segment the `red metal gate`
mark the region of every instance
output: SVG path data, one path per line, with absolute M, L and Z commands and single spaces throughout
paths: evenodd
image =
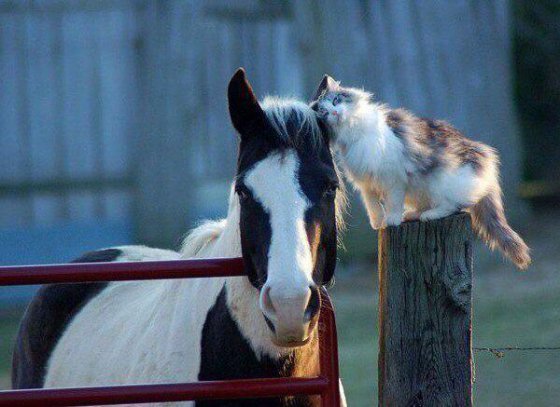
M 244 380 L 214 381 L 174 384 L 135 385 L 55 389 L 39 389 L 0 391 L 0 406 L 22 407 L 31 406 L 77 406 L 186 401 L 191 400 L 240 399 L 297 395 L 320 395 L 324 407 L 339 407 L 340 403 L 337 340 L 333 308 L 328 295 L 323 290 L 322 299 L 324 305 L 321 309 L 319 324 L 320 340 L 320 376 L 311 378 L 265 378 Z M 244 275 L 243 261 L 239 258 L 224 258 L 150 262 L 64 264 L 60 265 L 0 267 L 0 286 L 56 283 L 187 278 L 231 277 Z

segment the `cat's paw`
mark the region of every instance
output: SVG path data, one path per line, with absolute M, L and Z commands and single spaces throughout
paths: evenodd
M 383 218 L 371 219 L 370 217 L 370 225 L 374 231 L 375 230 L 382 229 L 384 226 Z
M 416 210 L 408 210 L 404 213 L 403 220 L 404 221 L 406 222 L 411 221 L 415 221 L 419 220 L 420 216 L 420 212 L 419 212 Z
M 399 226 L 402 222 L 402 214 L 389 214 L 386 218 L 386 226 Z
M 449 209 L 442 207 L 438 207 L 426 211 L 420 214 L 420 220 L 422 221 L 426 221 L 438 219 L 445 217 L 453 213 L 453 209 Z

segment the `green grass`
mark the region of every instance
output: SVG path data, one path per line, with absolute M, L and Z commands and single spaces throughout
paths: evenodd
M 11 308 L 7 310 L 2 310 L 0 313 L 0 388 L 8 388 L 10 385 L 10 378 L 9 374 L 11 365 L 13 347 L 19 323 L 23 310 Z
M 377 296 L 372 294 L 376 292 L 374 285 L 374 274 L 363 273 L 358 276 L 354 276 L 350 278 L 339 277 L 336 287 L 332 291 L 337 320 L 337 326 L 339 346 L 340 373 L 348 400 L 350 406 L 363 406 L 374 405 L 373 401 L 376 397 L 377 391 L 377 347 L 378 337 Z
M 481 279 L 475 288 L 474 318 L 473 335 L 475 345 L 486 347 L 513 346 L 527 347 L 536 346 L 560 346 L 560 274 L 553 272 L 548 274 L 544 269 L 535 268 L 533 274 L 521 275 L 502 275 L 502 285 L 497 278 Z M 558 405 L 557 395 L 560 391 L 560 351 L 506 352 L 504 358 L 497 358 L 491 354 L 478 352 L 475 359 L 475 399 L 478 405 L 509 406 L 547 406 Z

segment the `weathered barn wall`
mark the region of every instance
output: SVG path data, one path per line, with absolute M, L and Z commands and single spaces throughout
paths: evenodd
M 227 206 L 228 185 L 234 174 L 237 151 L 237 139 L 229 120 L 225 90 L 232 74 L 237 67 L 244 66 L 257 93 L 261 96 L 268 94 L 300 95 L 303 87 L 301 65 L 293 37 L 296 23 L 292 17 L 290 6 L 261 6 L 254 2 L 221 2 L 173 1 L 175 2 L 149 2 L 142 25 L 145 39 L 142 72 L 146 93 L 143 99 L 143 138 L 138 150 L 143 164 L 139 166 L 137 210 L 139 235 L 142 241 L 157 244 L 161 243 L 176 244 L 181 235 L 202 215 L 219 216 L 224 214 Z
M 167 133 L 172 139 L 150 151 L 153 157 L 183 154 L 182 158 L 158 166 L 168 168 L 169 191 L 179 188 L 182 199 L 153 207 L 151 221 L 142 222 L 141 236 L 156 241 L 177 237 L 192 220 L 185 216 L 185 207 L 197 208 L 196 202 L 211 203 L 210 214 L 218 208 L 225 210 L 225 183 L 233 172 L 236 146 L 227 117 L 225 90 L 228 78 L 237 66 L 245 66 L 258 93 L 293 94 L 306 99 L 326 71 L 347 84 L 372 90 L 380 99 L 394 106 L 403 106 L 420 114 L 449 120 L 471 137 L 482 140 L 497 148 L 502 155 L 504 184 L 510 217 L 519 222 L 526 208 L 515 196 L 520 177 L 521 149 L 511 90 L 510 7 L 507 1 L 360 1 L 312 0 L 278 4 L 256 1 L 167 2 L 165 7 L 153 3 L 153 9 L 165 10 L 168 19 L 161 16 L 153 20 L 153 27 L 167 27 L 167 32 L 156 52 L 166 53 L 165 47 L 173 49 L 174 61 L 154 70 L 154 80 L 172 79 L 154 86 L 171 105 L 175 119 L 166 120 L 164 114 L 158 116 L 175 130 Z M 140 188 L 151 198 L 144 200 L 148 206 L 158 196 L 171 196 L 162 192 L 162 181 L 156 176 L 149 182 L 141 182 Z M 167 152 L 182 144 L 181 153 Z M 363 224 L 363 213 L 352 223 Z M 196 219 L 200 213 L 196 209 L 193 214 Z M 162 219 L 162 211 L 170 210 Z M 196 174 L 191 179 L 185 174 Z M 218 188 L 207 188 L 212 183 Z
M 43 249 L 61 236 L 60 230 L 81 230 L 90 232 L 92 245 L 114 244 L 118 238 L 130 238 L 128 229 L 133 181 L 133 164 L 130 152 L 130 142 L 138 131 L 137 108 L 139 97 L 136 70 L 136 4 L 131 2 L 42 1 L 0 1 L 0 264 L 23 261 L 63 261 L 76 252 L 67 248 L 75 246 L 62 240 L 49 254 Z M 65 240 L 81 241 L 83 249 L 82 233 L 70 233 Z M 19 245 L 15 248 L 11 237 L 18 234 Z M 112 231 L 109 236 L 98 236 L 99 230 Z
M 511 93 L 510 8 L 506 0 L 353 1 L 309 0 L 296 2 L 159 0 L 50 0 L 28 1 L 0 0 L 0 228 L 62 223 L 81 219 L 98 223 L 110 219 L 134 218 L 137 241 L 174 246 L 184 231 L 200 217 L 225 214 L 228 183 L 234 172 L 237 140 L 228 119 L 225 91 L 230 74 L 239 66 L 245 66 L 258 95 L 277 94 L 307 97 L 326 71 L 347 85 L 363 86 L 391 105 L 403 106 L 421 114 L 447 119 L 471 136 L 495 145 L 502 154 L 504 180 L 510 213 L 523 214 L 523 206 L 514 196 L 520 176 L 520 147 Z

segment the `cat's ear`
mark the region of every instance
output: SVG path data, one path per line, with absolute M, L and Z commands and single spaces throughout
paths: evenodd
M 231 121 L 234 127 L 242 138 L 256 136 L 263 134 L 270 130 L 270 125 L 263 110 L 262 109 L 252 88 L 246 77 L 245 70 L 239 67 L 230 80 L 228 87 L 228 104 Z
M 324 93 L 329 91 L 333 91 L 339 88 L 339 86 L 338 82 L 331 77 L 329 75 L 325 74 L 322 79 L 319 85 L 312 98 L 311 97 L 311 102 L 312 102 L 318 99 Z

